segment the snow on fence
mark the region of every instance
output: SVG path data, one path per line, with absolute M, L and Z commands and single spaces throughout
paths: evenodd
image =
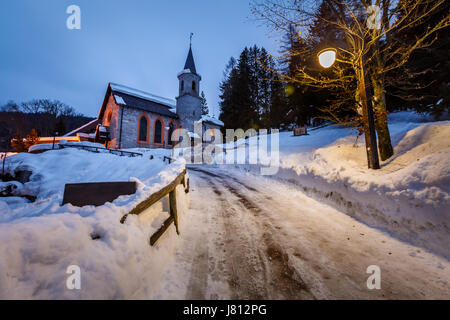
M 72 148 L 76 148 L 81 149 L 87 151 L 99 153 L 102 152 L 109 152 L 109 153 L 121 156 L 127 156 L 131 157 L 142 156 L 142 153 L 121 150 L 119 149 L 109 149 L 93 146 L 66 144 L 64 145 L 60 145 L 64 148 L 68 148 L 66 147 Z
M 169 210 L 170 216 L 164 221 L 162 225 L 150 238 L 150 245 L 153 246 L 169 227 L 174 222 L 177 234 L 179 234 L 178 221 L 178 217 L 176 201 L 176 188 L 179 184 L 183 184 L 185 189 L 185 193 L 189 193 L 189 181 L 186 177 L 186 170 L 183 170 L 172 182 L 163 188 L 156 192 L 152 194 L 146 199 L 140 203 L 128 213 L 123 216 L 120 221 L 123 225 L 128 215 L 133 214 L 138 215 L 142 213 L 147 209 L 167 195 L 169 195 Z

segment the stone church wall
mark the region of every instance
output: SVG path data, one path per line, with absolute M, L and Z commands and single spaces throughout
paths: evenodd
M 179 122 L 175 119 L 143 111 L 138 109 L 125 107 L 123 111 L 122 130 L 121 144 L 121 148 L 134 148 L 138 147 L 147 148 L 159 148 L 167 146 L 167 132 L 166 128 L 172 120 L 177 128 Z M 142 114 L 146 114 L 149 120 L 149 143 L 138 142 L 138 120 Z M 154 144 L 154 124 L 156 119 L 162 120 L 164 122 L 162 124 L 164 133 L 162 139 L 162 144 Z

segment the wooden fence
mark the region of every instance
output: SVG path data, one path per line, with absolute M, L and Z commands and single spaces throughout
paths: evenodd
M 141 153 L 134 152 L 121 150 L 119 149 L 108 149 L 94 146 L 76 145 L 60 145 L 60 147 L 65 148 L 74 148 L 81 149 L 87 151 L 99 153 L 102 152 L 109 152 L 109 153 L 121 156 L 126 156 L 130 157 L 143 156 L 143 154 Z
M 127 214 L 126 214 L 121 218 L 120 222 L 124 223 L 128 215 L 133 214 L 138 215 L 142 213 L 147 209 L 167 195 L 169 195 L 169 211 L 170 215 L 168 219 L 166 219 L 162 225 L 150 238 L 150 245 L 153 246 L 169 227 L 174 222 L 177 234 L 179 234 L 178 215 L 177 211 L 176 198 L 176 188 L 179 184 L 183 184 L 185 190 L 185 194 L 189 192 L 189 180 L 186 176 L 186 170 L 185 170 L 177 176 L 172 182 L 160 190 L 152 194 L 146 199 L 140 203 Z

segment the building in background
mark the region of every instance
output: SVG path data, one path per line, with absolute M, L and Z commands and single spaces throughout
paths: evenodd
M 171 148 L 175 145 L 172 139 L 172 133 L 179 128 L 185 129 L 193 135 L 195 122 L 201 122 L 202 134 L 210 130 L 212 136 L 215 129 L 221 129 L 223 123 L 219 120 L 206 115 L 202 115 L 202 103 L 200 95 L 200 86 L 201 76 L 197 73 L 191 48 L 190 46 L 184 69 L 178 74 L 179 86 L 179 93 L 175 100 L 158 96 L 144 91 L 113 83 L 109 83 L 106 92 L 105 97 L 98 116 L 98 123 L 95 138 L 98 142 L 103 135 L 108 137 L 108 148 Z

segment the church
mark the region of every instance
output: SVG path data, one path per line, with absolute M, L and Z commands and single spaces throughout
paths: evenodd
M 223 128 L 223 122 L 207 115 L 202 115 L 202 101 L 199 93 L 201 77 L 197 72 L 194 61 L 191 44 L 183 70 L 178 74 L 179 92 L 175 100 L 158 96 L 144 91 L 113 83 L 109 83 L 106 92 L 98 117 L 94 123 L 96 124 L 95 141 L 101 141 L 101 136 L 108 136 L 107 147 L 120 149 L 133 148 L 171 148 L 176 144 L 172 140 L 172 133 L 177 129 L 182 128 L 188 131 L 191 137 L 201 138 L 194 133 L 194 124 L 200 122 L 203 133 L 207 132 L 213 137 L 215 129 Z M 86 131 L 82 130 L 74 130 L 69 134 L 85 135 Z

